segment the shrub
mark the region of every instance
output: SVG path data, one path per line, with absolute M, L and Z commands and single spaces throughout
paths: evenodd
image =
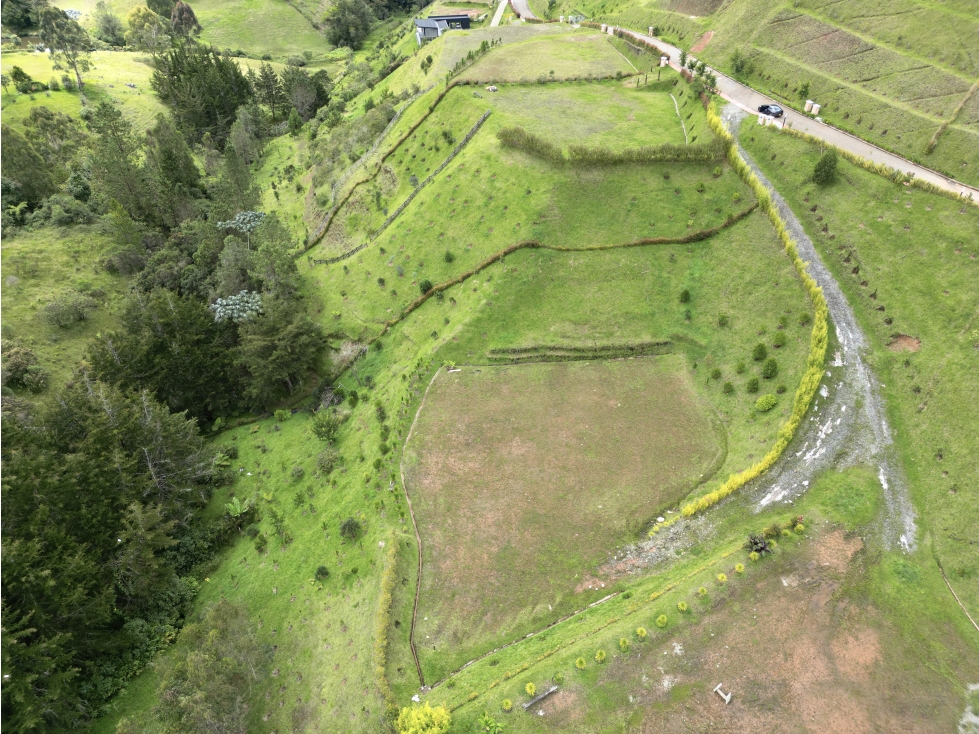
M 450 263 L 454 262 L 455 258 L 455 255 L 450 251 L 446 251 L 444 257 L 446 263 Z
M 706 190 L 706 186 L 703 182 L 699 182 L 696 186 L 696 190 L 698 193 L 702 193 Z
M 811 323 L 812 318 L 808 311 L 800 314 L 798 321 L 799 321 L 800 326 L 805 326 Z
M 685 601 L 681 601 L 677 603 L 677 608 L 679 612 L 684 613 L 688 611 L 688 605 Z
M 755 404 L 755 409 L 759 412 L 766 412 L 774 408 L 777 402 L 776 396 L 771 394 L 765 394 L 758 398 Z
M 277 422 L 284 422 L 288 420 L 291 416 L 291 411 L 284 409 L 274 411 L 274 416 Z
M 763 361 L 767 356 L 767 347 L 763 344 L 759 343 L 753 348 L 752 354 L 754 361 Z
M 42 312 L 43 318 L 51 324 L 63 328 L 70 326 L 78 322 L 87 320 L 92 311 L 97 307 L 96 300 L 86 295 L 75 292 L 67 292 L 55 298 L 44 306 Z
M 386 283 L 385 279 L 383 277 L 379 277 L 377 280 L 377 284 L 381 287 L 385 287 Z
M 512 701 L 509 699 L 503 699 L 501 704 L 501 708 L 503 712 L 508 713 L 512 711 L 513 705 Z
M 743 361 L 739 361 L 736 365 L 735 370 L 736 374 L 742 374 L 747 370 L 746 365 Z
M 740 574 L 745 572 L 745 566 L 741 563 L 739 563 L 735 565 L 735 571 Z
M 257 552 L 262 553 L 266 550 L 268 542 L 267 536 L 263 533 L 259 533 L 255 538 L 254 542 L 254 546 Z
M 558 685 L 562 685 L 564 682 L 564 677 L 563 673 L 559 672 L 552 676 L 552 682 Z
M 716 579 L 719 584 L 723 584 L 727 582 L 727 577 L 725 573 L 721 573 L 717 574 Z
M 768 379 L 774 378 L 778 373 L 778 365 L 775 358 L 770 358 L 765 361 L 762 371 L 763 378 Z
M 320 409 L 314 415 L 311 424 L 311 428 L 315 436 L 321 440 L 326 441 L 332 441 L 343 422 L 341 418 L 335 411 L 326 409 Z
M 356 519 L 349 517 L 340 524 L 340 536 L 346 539 L 355 540 L 360 534 L 362 529 L 360 524 Z
M 623 637 L 619 641 L 619 646 L 620 650 L 624 653 L 628 652 L 630 643 L 628 639 Z
M 586 667 L 586 660 L 582 657 L 578 657 L 575 662 L 575 667 L 579 670 L 584 670 Z
M 431 281 L 426 279 L 419 282 L 419 288 L 422 294 L 426 294 L 433 289 L 433 285 Z
M 239 451 L 237 445 L 230 445 L 223 448 L 222 451 L 227 458 L 231 460 L 236 460 L 239 456 Z
M 777 548 L 778 544 L 776 540 L 772 539 L 770 539 L 768 545 L 769 543 L 769 548 L 773 551 Z
M 787 391 L 787 387 L 783 384 L 779 384 L 776 388 L 776 393 L 779 394 L 783 394 Z
M 479 695 L 477 691 L 473 691 L 468 694 L 467 699 L 469 701 L 475 700 Z
M 686 303 L 690 302 L 691 298 L 690 292 L 688 289 L 684 289 L 680 292 L 679 299 L 680 303 Z
M 339 452 L 334 447 L 328 447 L 317 456 L 317 468 L 324 474 L 329 474 L 339 464 L 341 457 Z
M 305 468 L 299 465 L 293 465 L 291 472 L 291 477 L 295 480 L 300 480 L 304 477 L 305 473 Z
M 536 692 L 536 685 L 532 682 L 528 682 L 525 686 L 525 691 L 527 695 L 531 697 L 535 696 Z
M 638 627 L 635 632 L 636 636 L 640 641 L 644 640 L 647 636 L 647 630 L 643 627 Z
M 399 734 L 445 734 L 451 725 L 451 715 L 448 709 L 444 705 L 433 707 L 426 701 L 420 706 L 405 707 L 401 709 L 396 722 L 396 728 Z M 477 694 L 470 694 L 473 699 Z
M 750 551 L 762 554 L 771 552 L 771 541 L 766 538 L 764 534 L 750 533 L 746 542 L 746 546 Z
M 724 394 L 730 394 L 734 392 L 734 385 L 728 381 L 723 384 L 722 390 Z
M 601 649 L 596 652 L 595 657 L 596 662 L 600 663 L 604 663 L 607 658 L 607 653 Z
M 698 595 L 702 597 L 706 597 L 708 593 L 708 591 L 706 587 L 701 586 L 698 590 Z
M 784 331 L 778 331 L 775 335 L 772 342 L 772 346 L 777 349 L 785 346 L 787 342 L 787 338 Z
M 321 565 L 317 567 L 315 573 L 315 577 L 317 581 L 322 581 L 329 577 L 329 570 L 325 565 Z
M 757 393 L 760 388 L 760 384 L 758 378 L 752 377 L 746 384 L 746 391 L 749 393 Z
M 813 182 L 820 186 L 830 185 L 835 179 L 837 172 L 837 155 L 835 150 L 829 150 L 820 157 L 815 166 L 812 178 Z
M 749 560 L 754 561 L 755 561 L 759 560 L 760 556 L 759 552 L 753 551 L 749 553 Z
M 794 529 L 797 534 L 802 534 L 805 530 L 805 526 L 801 523 L 797 523 L 799 524 L 796 524 Z
M 722 375 L 720 368 L 714 368 L 711 372 L 711 378 L 715 380 L 719 380 Z
M 668 618 L 665 614 L 661 614 L 656 618 L 655 623 L 658 628 L 662 629 L 667 627 L 668 623 Z
M 729 325 L 730 321 L 728 316 L 724 314 L 720 314 L 718 318 L 718 327 L 726 327 Z
M 307 65 L 307 60 L 304 56 L 298 55 L 290 55 L 287 59 L 287 65 L 292 66 L 299 67 L 303 67 Z
M 791 537 L 792 533 L 791 532 L 788 528 L 781 530 L 781 536 L 784 537 Z

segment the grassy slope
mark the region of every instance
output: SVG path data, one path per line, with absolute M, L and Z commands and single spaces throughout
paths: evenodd
M 99 264 L 110 245 L 94 226 L 65 228 L 50 228 L 4 236 L 2 247 L 2 258 L 5 278 L 2 301 L 4 338 L 17 338 L 36 352 L 42 365 L 50 374 L 50 384 L 57 387 L 77 368 L 89 340 L 97 333 L 116 326 L 115 308 L 124 296 L 126 285 L 124 277 L 105 273 Z M 100 305 L 88 320 L 67 328 L 50 325 L 39 316 L 43 305 L 64 291 L 75 290 L 80 287 L 87 290 L 102 290 L 105 295 L 99 298 Z
M 914 495 L 935 551 L 974 617 L 979 610 L 979 563 L 966 538 L 979 519 L 973 488 L 979 478 L 979 462 L 972 448 L 974 413 L 966 408 L 979 399 L 979 380 L 974 366 L 979 330 L 975 283 L 979 282 L 979 251 L 976 247 L 979 211 L 937 195 L 896 185 L 843 162 L 839 182 L 823 190 L 804 183 L 819 153 L 815 148 L 793 138 L 751 131 L 744 143 L 812 233 L 824 260 L 839 280 L 872 343 L 871 364 L 887 387 L 885 395 Z M 892 352 L 886 347 L 899 332 L 921 339 L 921 350 L 913 354 Z M 841 235 L 833 244 L 817 232 L 816 216 L 822 216 L 829 232 Z M 859 277 L 850 272 L 859 265 Z M 851 252 L 851 263 L 842 261 Z M 876 302 L 868 296 L 876 291 Z
M 783 102 L 801 108 L 802 101 L 795 92 L 805 81 L 811 84 L 808 97 L 822 103 L 821 117 L 870 141 L 973 184 L 979 175 L 979 139 L 968 114 L 960 115 L 948 126 L 932 154 L 926 148 L 943 121 L 950 121 L 956 105 L 964 99 L 976 77 L 975 66 L 979 57 L 979 15 L 962 7 L 902 0 L 898 3 L 865 0 L 843 4 L 814 0 L 790 4 L 780 0 L 736 0 L 724 4 L 718 14 L 695 20 L 654 7 L 615 1 L 592 6 L 595 17 L 644 31 L 651 25 L 660 25 L 662 37 L 687 49 L 708 29 L 715 33 L 708 46 L 696 56 L 729 73 L 731 55 L 736 49 L 754 56 L 755 71 L 746 82 Z
M 149 83 L 152 70 L 146 55 L 121 52 L 96 52 L 90 55 L 94 68 L 82 77 L 87 82 L 85 93 L 91 105 L 106 100 L 116 101 L 139 130 L 152 126 L 153 118 L 165 109 L 152 92 Z M 3 95 L 3 115 L 5 124 L 14 124 L 27 116 L 32 106 L 45 105 L 74 116 L 82 109 L 78 92 L 58 91 L 47 97 L 45 93 L 36 94 L 34 101 L 23 95 Z M 50 58 L 45 54 L 5 51 L 0 58 L 5 75 L 15 64 L 37 80 L 46 83 L 53 77 L 60 79 L 63 72 L 54 72 Z M 126 82 L 136 84 L 136 89 L 125 87 Z

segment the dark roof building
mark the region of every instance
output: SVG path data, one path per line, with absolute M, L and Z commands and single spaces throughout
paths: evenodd
M 442 33 L 450 29 L 469 29 L 471 18 L 467 15 L 433 16 L 426 19 L 415 19 L 417 43 L 421 46 L 424 42 L 440 37 Z

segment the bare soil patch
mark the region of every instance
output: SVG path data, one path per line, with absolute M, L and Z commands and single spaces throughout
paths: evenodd
M 714 35 L 714 31 L 709 31 L 702 36 L 700 38 L 691 49 L 691 53 L 698 53 L 704 50 L 708 46 Z
M 962 706 L 957 696 L 947 695 L 947 679 L 928 666 L 920 647 L 898 635 L 867 600 L 848 600 L 842 590 L 865 574 L 868 562 L 861 540 L 835 529 L 789 555 L 765 560 L 740 589 L 732 586 L 728 597 L 712 599 L 712 610 L 676 636 L 634 651 L 607 668 L 597 686 L 583 694 L 582 708 L 591 718 L 610 707 L 637 732 L 678 734 L 695 731 L 726 732 L 762 731 L 855 734 L 899 731 L 932 732 L 953 731 Z M 584 731 L 556 715 L 543 729 L 572 732 Z M 719 682 L 734 695 L 728 706 L 712 691 Z M 679 643 L 683 652 L 675 655 L 674 643 Z M 592 731 L 614 730 L 600 726 Z
M 903 334 L 898 334 L 893 337 L 891 342 L 887 346 L 891 351 L 900 352 L 904 351 L 909 352 L 917 352 L 920 348 L 921 344 L 921 340 L 915 337 Z
M 648 521 L 690 491 L 711 468 L 721 448 L 707 411 L 693 392 L 682 358 L 670 356 L 590 363 L 574 362 L 497 367 L 469 367 L 439 375 L 430 390 L 406 452 L 406 475 L 425 552 L 415 638 L 419 653 L 438 660 L 443 645 L 464 662 L 475 655 L 470 641 L 481 640 L 488 649 L 610 593 L 608 581 L 592 579 L 589 574 L 620 543 L 634 539 Z

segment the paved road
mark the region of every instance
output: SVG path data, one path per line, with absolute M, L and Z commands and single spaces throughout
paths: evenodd
M 792 128 L 823 140 L 832 145 L 860 156 L 875 163 L 881 163 L 905 173 L 913 173 L 917 178 L 958 195 L 971 195 L 974 201 L 979 202 L 979 189 L 962 183 L 882 149 L 864 140 L 807 116 L 787 109 L 781 124 L 790 123 Z M 737 105 L 750 114 L 757 115 L 757 108 L 762 104 L 782 104 L 719 72 L 715 68 L 720 96 L 724 99 Z M 620 30 L 636 39 L 654 43 L 670 55 L 670 66 L 679 70 L 679 49 L 657 38 L 626 29 Z
M 511 4 L 512 4 L 516 13 L 520 18 L 525 20 L 530 19 L 537 19 L 537 17 L 530 9 L 528 0 L 511 0 Z
M 499 26 L 500 22 L 505 11 L 508 5 L 508 0 L 501 0 L 492 19 L 490 26 L 493 27 Z

